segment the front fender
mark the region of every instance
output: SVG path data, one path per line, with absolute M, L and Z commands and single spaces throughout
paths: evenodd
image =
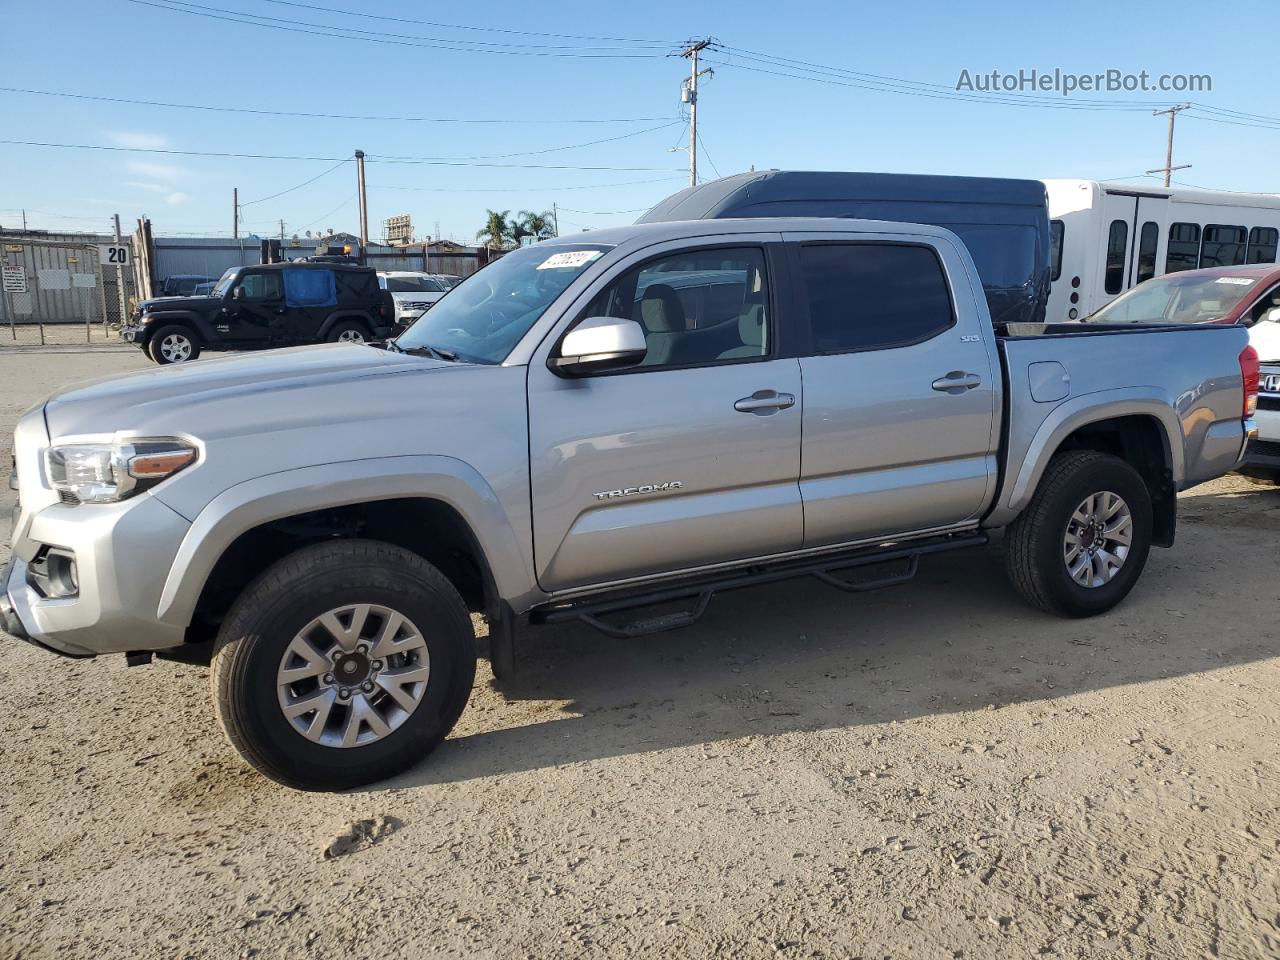
M 190 311 L 165 311 L 147 314 L 154 319 L 146 327 L 148 341 L 153 332 L 168 324 L 175 323 L 182 324 L 190 327 L 207 343 L 214 339 L 212 326 L 207 318 Z
M 208 577 L 225 550 L 242 534 L 265 523 L 301 513 L 364 502 L 413 497 L 438 500 L 455 509 L 469 525 L 487 561 L 499 596 L 516 606 L 538 590 L 515 531 L 497 496 L 478 472 L 465 462 L 451 457 L 430 455 L 362 459 L 295 469 L 244 481 L 218 495 L 197 515 L 177 551 L 160 597 L 157 618 L 166 623 L 187 627 Z
M 1150 416 L 1159 423 L 1164 438 L 1167 461 L 1175 486 L 1181 487 L 1185 476 L 1185 451 L 1181 424 L 1172 398 L 1155 386 L 1139 386 L 1089 393 L 1063 402 L 1047 414 L 1028 440 L 1020 440 L 1015 431 L 1009 437 L 1008 464 L 1004 486 L 988 525 L 998 526 L 1010 522 L 1030 501 L 1050 460 L 1068 437 L 1077 430 L 1090 424 L 1125 416 Z

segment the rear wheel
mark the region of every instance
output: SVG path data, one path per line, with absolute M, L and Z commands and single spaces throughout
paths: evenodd
M 212 666 L 213 696 L 219 719 L 230 742 L 247 762 L 269 778 L 288 786 L 310 790 L 342 790 L 389 777 L 417 763 L 442 741 L 455 724 L 470 695 L 475 669 L 475 640 L 468 613 L 454 586 L 433 566 L 409 551 L 381 542 L 352 540 L 310 546 L 277 562 L 241 594 L 221 630 Z
M 1126 462 L 1114 456 L 1090 451 L 1072 451 L 1053 457 L 1028 507 L 1010 526 L 1006 540 L 1006 568 L 1013 585 L 1026 600 L 1048 612 L 1071 617 L 1093 616 L 1111 609 L 1129 593 L 1143 570 L 1151 545 L 1152 513 L 1150 494 L 1141 476 Z
M 200 340 L 190 328 L 178 325 L 169 325 L 160 328 L 151 337 L 148 344 L 148 353 L 155 363 L 163 365 L 188 362 L 197 359 L 200 354 Z
M 366 325 L 359 321 L 339 321 L 330 331 L 327 339 L 331 342 L 341 342 L 364 343 L 370 341 L 372 337 Z

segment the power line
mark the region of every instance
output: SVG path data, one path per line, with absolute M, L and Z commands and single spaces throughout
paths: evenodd
M 669 119 L 664 117 L 588 118 L 548 119 L 526 118 L 443 118 L 412 116 L 390 116 L 310 112 L 181 103 L 12 87 L 0 87 L 0 92 L 42 96 L 100 102 L 178 109 L 313 119 L 338 120 L 379 121 L 402 123 L 463 124 L 539 124 L 595 124 L 657 122 Z
M 533 150 L 502 154 L 459 157 L 436 157 L 430 159 L 463 161 L 497 159 L 504 159 L 525 156 L 534 156 L 614 142 L 639 136 L 674 126 L 683 122 L 677 119 L 657 126 L 610 137 L 579 143 Z M 376 155 L 389 159 L 405 159 L 390 155 Z M 370 157 L 376 156 L 370 153 Z
M 176 0 L 127 0 L 137 5 L 211 19 L 287 32 L 392 45 L 473 53 L 583 59 L 651 59 L 663 56 L 661 52 L 644 53 L 618 52 L 589 53 L 580 51 L 594 48 L 560 49 L 491 49 L 477 41 L 448 40 L 355 29 L 295 20 L 287 20 L 209 6 L 201 6 Z
M 1152 101 L 1140 105 L 1134 104 L 1091 102 L 1059 102 L 1024 99 L 1008 94 L 967 93 L 944 87 L 938 90 L 917 89 L 894 85 L 888 82 L 847 80 L 806 72 L 793 72 L 802 68 L 783 68 L 786 72 L 722 60 L 707 62 L 716 67 L 743 70 L 791 79 L 809 81 L 826 85 L 931 99 L 956 101 L 1031 108 L 1089 111 L 1144 111 L 1168 101 Z
M 286 0 L 264 0 L 280 5 L 376 20 L 413 24 L 452 29 L 563 39 L 589 40 L 657 45 L 667 47 L 679 41 L 667 40 L 582 35 L 533 31 L 446 23 L 417 19 L 373 14 L 313 4 L 308 4 Z
M 700 130 L 697 135 L 697 142 L 701 149 L 703 155 L 707 160 L 718 178 L 723 176 L 720 172 L 707 151 Z
M 644 207 L 625 210 L 599 211 L 581 210 L 560 206 L 559 210 L 577 214 L 601 216 L 614 215 L 621 215 L 639 212 L 643 212 L 651 208 L 649 207 Z
M 347 162 L 348 158 L 337 158 L 329 156 L 314 156 L 183 150 L 164 148 L 146 148 L 88 144 L 74 144 L 6 139 L 0 139 L 0 144 L 54 148 L 95 150 L 115 152 L 224 158 L 301 161 Z M 424 157 L 394 157 L 384 156 L 375 160 L 371 154 L 370 162 L 413 165 L 470 167 L 504 169 L 533 169 L 632 172 L 664 171 L 669 168 L 626 166 L 546 164 L 520 164 L 477 162 Z
M 244 202 L 239 204 L 241 208 L 274 199 L 306 186 L 335 171 L 350 161 L 346 160 L 342 160 L 331 167 L 311 178 L 296 185 L 266 197 Z
M 612 188 L 616 187 L 658 183 L 667 183 L 686 178 L 682 175 L 673 175 L 664 177 L 599 184 L 576 185 L 552 187 L 495 187 L 473 188 L 454 188 L 422 187 L 402 185 L 376 184 L 368 184 L 369 189 L 394 190 L 434 193 L 497 193 L 502 192 L 543 194 L 570 191 Z
M 358 201 L 358 196 L 354 195 L 345 200 L 335 208 L 303 226 L 297 229 L 304 231 L 321 222 L 328 219 L 354 202 Z

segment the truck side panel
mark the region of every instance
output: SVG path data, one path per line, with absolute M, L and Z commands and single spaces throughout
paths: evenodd
M 1245 440 L 1239 355 L 1248 342 L 1247 331 L 1237 327 L 1171 327 L 1167 329 L 1143 329 L 1128 333 L 1114 331 L 1003 339 L 1000 343 L 1008 384 L 1008 427 L 1005 456 L 1006 469 L 996 505 L 985 525 L 999 527 L 1010 522 L 1029 501 L 1050 458 L 1077 429 L 1118 417 L 1149 417 L 1158 426 L 1165 446 L 1166 468 L 1179 491 L 1227 472 L 1239 463 Z

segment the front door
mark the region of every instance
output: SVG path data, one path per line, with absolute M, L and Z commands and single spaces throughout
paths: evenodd
M 253 344 L 264 344 L 271 340 L 285 311 L 281 272 L 277 270 L 246 270 L 231 292 L 220 332 L 230 341 Z
M 529 367 L 530 464 L 536 566 L 541 587 L 555 591 L 797 550 L 804 536 L 799 488 L 802 397 L 799 361 L 787 352 L 774 289 L 775 264 L 766 244 L 736 240 L 731 246 L 670 244 L 665 252 L 634 259 L 603 279 L 574 322 L 593 315 L 633 318 L 645 329 L 648 352 L 639 366 L 577 379 L 560 378 L 546 367 L 546 346 Z
M 794 235 L 794 252 L 811 337 L 801 361 L 805 394 L 802 486 L 806 548 L 951 527 L 977 521 L 995 485 L 998 438 L 996 411 L 1000 376 L 989 319 L 970 293 L 977 277 L 968 275 L 957 245 L 932 238 L 865 241 L 842 235 Z

